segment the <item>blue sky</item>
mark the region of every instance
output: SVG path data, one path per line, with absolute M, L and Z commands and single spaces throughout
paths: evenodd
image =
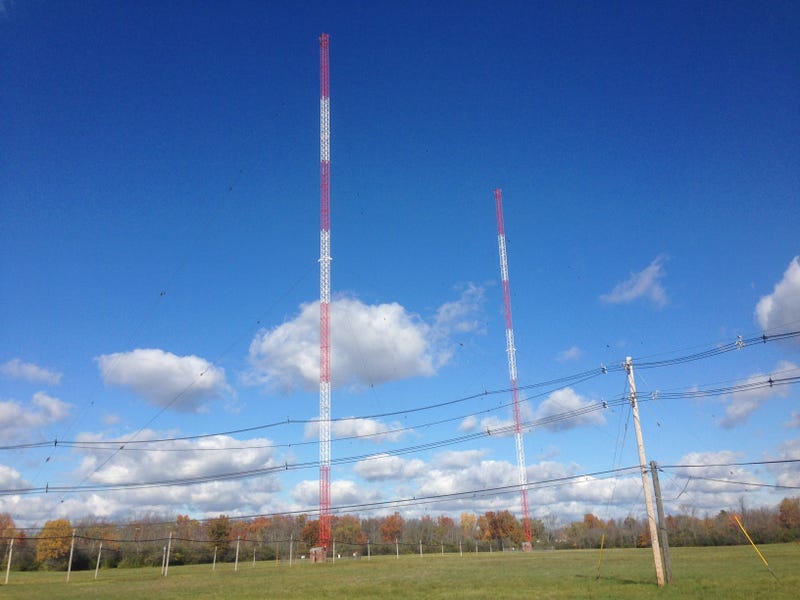
M 319 33 L 331 35 L 332 407 L 333 425 L 333 506 L 470 492 L 467 497 L 403 507 L 406 515 L 519 510 L 518 495 L 480 492 L 517 483 L 513 436 L 475 435 L 510 422 L 509 393 L 508 375 L 493 190 L 503 188 L 519 383 L 523 387 L 588 371 L 598 375 L 585 382 L 522 389 L 527 477 L 531 483 L 631 466 L 638 463 L 622 364 L 682 357 L 760 335 L 800 330 L 800 179 L 800 44 L 798 3 L 665 3 L 307 2 L 298 7 L 276 2 L 61 2 L 0 0 L 0 316 L 0 481 L 0 509 L 26 525 L 90 514 L 120 520 L 139 514 L 243 515 L 315 509 L 318 499 L 314 418 L 318 414 Z M 647 456 L 663 465 L 720 464 L 728 466 L 666 469 L 662 479 L 669 510 L 708 511 L 775 503 L 800 489 L 798 463 L 740 466 L 732 463 L 800 459 L 800 408 L 796 384 L 696 398 L 691 391 L 799 376 L 800 346 L 795 337 L 672 366 L 636 371 Z M 591 511 L 603 518 L 644 512 L 640 478 L 634 471 L 530 490 L 531 515 L 569 520 Z M 73 488 L 193 478 L 209 479 L 196 485 L 98 491 Z M 603 405 L 610 405 L 546 427 L 535 419 Z M 275 467 L 284 471 L 227 481 L 221 475 Z M 174 439 L 277 424 L 272 427 L 202 438 Z

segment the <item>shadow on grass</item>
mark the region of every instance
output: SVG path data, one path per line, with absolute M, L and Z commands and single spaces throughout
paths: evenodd
M 636 580 L 613 576 L 600 576 L 600 577 L 578 574 L 574 576 L 579 579 L 603 581 L 607 581 L 627 585 L 650 585 L 649 581 Z

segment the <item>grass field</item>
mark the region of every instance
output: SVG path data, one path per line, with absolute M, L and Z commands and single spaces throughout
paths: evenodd
M 160 569 L 101 569 L 95 581 L 93 571 L 72 572 L 69 584 L 63 572 L 11 572 L 8 585 L 0 586 L 0 599 L 112 598 L 117 600 L 149 598 L 236 599 L 263 598 L 508 598 L 674 598 L 775 599 L 800 597 L 800 543 L 760 547 L 777 579 L 767 569 L 750 546 L 672 549 L 673 583 L 660 590 L 656 584 L 650 549 L 605 550 L 597 578 L 599 551 L 561 551 L 525 553 L 484 553 L 413 555 L 347 559 L 320 565 L 297 561 L 290 567 L 287 562 L 242 562 L 236 572 L 233 564 L 203 565 L 169 567 L 168 577 L 162 577 Z

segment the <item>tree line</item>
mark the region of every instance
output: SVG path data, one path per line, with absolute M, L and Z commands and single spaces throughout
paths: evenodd
M 223 514 L 213 519 L 197 520 L 183 514 L 171 519 L 147 517 L 120 524 L 94 518 L 84 518 L 73 523 L 64 518 L 49 521 L 38 531 L 19 529 L 8 513 L 0 514 L 0 542 L 4 545 L 3 567 L 12 555 L 11 568 L 15 570 L 64 570 L 71 553 L 73 570 L 94 568 L 98 557 L 103 568 L 161 566 L 168 545 L 170 565 L 231 562 L 238 550 L 241 560 L 289 560 L 290 554 L 301 561 L 319 542 L 319 521 L 305 514 L 266 516 L 240 520 Z M 402 553 L 514 551 L 520 548 L 525 536 L 523 523 L 508 510 L 478 514 L 464 512 L 457 520 L 446 515 L 405 518 L 398 512 L 383 517 L 333 516 L 331 526 L 334 547 L 328 550 L 344 557 Z M 722 510 L 717 515 L 699 517 L 689 514 L 668 515 L 665 524 L 671 546 L 733 545 L 747 543 L 734 519 L 734 514 L 741 516 L 751 537 L 758 544 L 800 540 L 800 497 L 784 499 L 774 508 L 747 509 L 742 505 L 738 514 Z M 555 515 L 530 521 L 535 549 L 599 548 L 602 542 L 606 547 L 642 547 L 650 545 L 650 535 L 646 520 L 632 517 L 603 520 L 591 513 L 580 520 L 561 525 Z

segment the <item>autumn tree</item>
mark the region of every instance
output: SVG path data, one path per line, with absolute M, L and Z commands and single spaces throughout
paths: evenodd
M 379 541 L 381 538 L 381 534 L 380 530 L 381 520 L 375 517 L 369 517 L 361 520 L 361 528 L 368 540 L 372 541 L 373 543 Z
M 219 515 L 217 518 L 211 519 L 206 523 L 206 534 L 209 541 L 209 547 L 213 552 L 213 548 L 217 548 L 217 554 L 218 558 L 223 558 L 229 547 L 232 529 L 229 517 L 225 515 Z
M 498 513 L 488 512 L 485 515 L 488 525 L 488 529 L 489 539 L 496 539 L 500 544 L 504 540 L 509 540 L 516 544 L 520 544 L 524 538 L 524 530 L 519 522 L 507 509 Z
M 457 529 L 453 519 L 444 515 L 440 515 L 436 520 L 435 536 L 442 542 L 455 543 L 457 540 Z
M 25 548 L 26 544 L 26 536 L 24 532 L 16 527 L 16 525 L 13 519 L 9 513 L 0 513 L 0 540 L 5 543 L 11 542 L 9 541 L 14 539 L 14 546 L 15 550 Z
M 786 534 L 781 536 L 786 541 L 800 538 L 800 496 L 793 498 L 784 498 L 779 505 L 778 510 L 778 522 Z
M 203 538 L 202 528 L 201 524 L 196 520 L 191 518 L 187 515 L 179 515 L 176 518 L 175 524 L 172 530 L 173 538 L 172 542 L 171 559 L 171 564 L 192 564 L 208 558 L 208 548 L 205 548 L 194 541 Z
M 425 544 L 429 544 L 435 541 L 434 538 L 434 530 L 435 528 L 433 520 L 429 515 L 424 515 L 416 521 L 414 540 L 420 540 Z M 408 530 L 408 525 L 412 523 L 407 523 L 406 527 Z
M 486 516 L 490 514 L 486 513 L 477 517 L 476 522 L 476 526 L 477 530 L 475 538 L 482 541 L 488 541 L 492 539 L 492 535 L 489 520 L 490 519 Z
M 24 534 L 19 530 L 10 514 L 6 512 L 7 513 L 0 513 L 0 538 L 4 541 L 14 538 L 18 540 L 21 538 L 24 539 Z
M 311 520 L 306 523 L 301 532 L 301 538 L 303 541 L 309 548 L 317 546 L 319 543 L 319 520 Z
M 461 514 L 460 519 L 460 531 L 463 538 L 468 539 L 472 539 L 477 532 L 477 524 L 476 526 L 477 517 L 472 513 L 465 513 L 467 512 Z
M 66 519 L 57 519 L 46 522 L 38 537 L 37 549 L 36 554 L 37 561 L 49 567 L 53 567 L 57 562 L 69 555 L 73 531 L 70 521 Z
M 381 537 L 384 542 L 393 542 L 398 538 L 400 538 L 403 530 L 404 520 L 397 511 L 393 514 L 384 518 L 380 526 Z
M 367 539 L 362 530 L 360 522 L 357 517 L 349 515 L 344 515 L 338 519 L 333 529 L 333 536 L 336 541 L 346 544 L 359 545 L 367 544 Z

